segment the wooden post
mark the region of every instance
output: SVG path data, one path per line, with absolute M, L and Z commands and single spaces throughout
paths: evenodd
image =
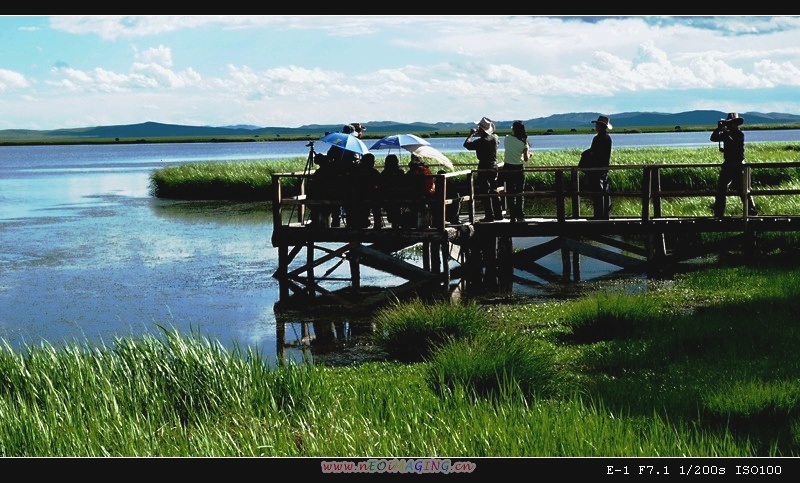
M 278 267 L 276 273 L 276 278 L 278 278 L 279 284 L 279 299 L 284 300 L 288 299 L 289 293 L 286 279 L 287 277 L 289 260 L 288 257 L 288 246 L 282 244 L 278 246 Z
M 497 289 L 498 285 L 497 254 L 497 245 L 498 239 L 494 236 L 487 236 L 483 241 L 482 245 L 484 265 L 485 274 L 484 277 L 485 282 L 484 285 L 491 290 Z
M 307 243 L 307 260 L 306 264 L 307 268 L 307 278 L 308 282 L 307 287 L 307 294 L 312 297 L 315 293 L 313 286 L 315 285 L 314 264 L 314 244 L 312 240 Z
M 574 194 L 571 199 L 572 203 L 572 218 L 576 219 L 580 217 L 580 178 L 581 174 L 578 169 L 573 169 L 572 174 L 572 187 Z
M 351 275 L 351 285 L 355 294 L 360 292 L 360 262 L 358 254 L 357 256 L 352 250 L 347 253 L 349 262 Z M 358 243 L 358 247 L 362 246 Z
M 430 245 L 430 250 L 429 248 L 431 262 L 430 264 L 432 273 L 441 273 L 441 242 L 431 242 Z
M 563 237 L 561 239 L 561 247 L 562 269 L 562 278 L 565 280 L 569 280 L 570 276 L 571 268 L 570 253 L 568 248 Z
M 513 238 L 509 236 L 507 237 L 498 237 L 498 286 L 501 291 L 507 293 L 511 293 L 513 289 L 513 281 L 514 269 L 512 257 L 513 257 Z
M 450 253 L 450 243 L 448 240 L 444 240 L 444 241 L 440 243 L 441 251 L 442 265 L 443 281 L 446 288 L 449 288 L 450 282 L 450 271 L 449 267 Z
M 565 207 L 564 180 L 564 174 L 562 170 L 555 171 L 555 183 L 556 191 L 557 195 L 556 200 L 557 220 L 561 222 L 565 221 Z
M 469 186 L 470 192 L 469 212 L 468 215 L 470 225 L 475 222 L 475 191 L 473 179 L 473 171 L 470 171 L 467 175 L 467 181 Z
M 281 320 L 280 318 L 276 317 L 276 338 L 276 359 L 279 364 L 286 363 L 285 356 L 285 320 Z
M 644 167 L 641 185 L 642 194 L 641 195 L 641 208 L 642 206 L 641 218 L 642 222 L 647 223 L 650 219 L 650 201 L 652 197 L 652 183 L 653 169 L 650 167 Z
M 271 176 L 273 189 L 273 201 L 272 205 L 273 217 L 273 229 L 278 229 L 282 224 L 282 197 L 281 176 L 274 174 Z
M 446 202 L 447 198 L 446 191 L 446 179 L 444 175 L 435 175 L 435 201 L 433 210 L 435 214 L 432 218 L 432 220 L 435 224 L 435 229 L 444 230 L 446 226 Z

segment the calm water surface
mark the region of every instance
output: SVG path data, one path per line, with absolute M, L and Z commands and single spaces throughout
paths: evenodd
M 56 345 L 71 342 L 111 345 L 116 337 L 159 334 L 162 327 L 205 336 L 231 348 L 258 350 L 265 359 L 310 360 L 344 364 L 376 357 L 362 336 L 369 333 L 369 318 L 332 311 L 287 312 L 276 309 L 278 283 L 272 276 L 277 266 L 277 251 L 271 246 L 272 220 L 267 203 L 189 202 L 153 199 L 148 193 L 149 175 L 155 168 L 183 162 L 267 159 L 308 156 L 304 142 L 0 147 L 0 336 L 17 350 L 47 342 Z M 615 146 L 657 145 L 692 146 L 709 144 L 707 133 L 615 135 Z M 513 296 L 533 300 L 562 296 L 562 288 L 533 279 L 530 284 L 515 284 Z M 591 136 L 537 136 L 532 139 L 535 149 L 558 149 L 589 146 Z M 582 279 L 587 281 L 615 275 L 616 267 L 588 259 L 582 262 Z M 747 132 L 748 140 L 797 140 L 799 131 Z M 363 285 L 392 286 L 398 282 L 365 268 Z M 461 151 L 463 139 L 431 139 L 433 145 L 445 152 Z M 559 255 L 541 263 L 559 273 Z M 305 336 L 326 333 L 309 346 L 302 343 Z

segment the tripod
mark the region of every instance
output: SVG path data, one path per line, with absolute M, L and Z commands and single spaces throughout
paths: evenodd
M 306 145 L 306 147 L 309 147 L 309 153 L 303 174 L 308 175 L 313 168 L 315 156 L 316 154 L 314 146 L 314 141 L 309 141 Z
M 310 179 L 310 175 L 314 167 L 316 153 L 314 146 L 314 141 L 309 141 L 305 146 L 310 148 L 306 164 L 302 173 L 302 176 L 300 180 L 300 188 L 299 192 L 305 192 L 303 188 Z M 295 206 L 293 204 L 289 218 L 290 220 L 294 215 Z M 305 216 L 300 216 L 299 223 L 305 224 Z M 304 209 L 301 214 L 305 211 Z

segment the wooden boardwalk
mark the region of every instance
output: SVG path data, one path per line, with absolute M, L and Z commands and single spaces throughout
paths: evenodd
M 278 249 L 279 266 L 274 276 L 279 279 L 281 300 L 322 296 L 342 305 L 371 305 L 423 289 L 429 294 L 432 287 L 447 291 L 458 285 L 467 290 L 509 286 L 515 269 L 530 273 L 546 280 L 580 280 L 580 256 L 590 257 L 629 270 L 646 272 L 733 248 L 746 253 L 755 248 L 759 233 L 800 231 L 800 213 L 716 218 L 709 216 L 684 217 L 664 215 L 663 203 L 670 198 L 706 198 L 710 204 L 716 192 L 709 190 L 661 190 L 661 171 L 665 169 L 720 169 L 718 164 L 611 166 L 610 171 L 636 171 L 642 181 L 640 189 L 630 192 L 612 192 L 612 199 L 633 198 L 642 202 L 639 216 L 614 216 L 607 220 L 593 220 L 580 212 L 592 192 L 580 191 L 581 172 L 574 166 L 526 168 L 526 171 L 551 171 L 555 181 L 553 191 L 525 191 L 525 200 L 544 198 L 555 207 L 552 216 L 527 216 L 524 222 L 512 223 L 507 220 L 484 223 L 477 221 L 482 214 L 476 211 L 483 195 L 476 194 L 472 184 L 475 169 L 435 175 L 436 195 L 428 199 L 410 194 L 398 200 L 407 210 L 423 208 L 428 214 L 427 223 L 417 226 L 366 228 L 308 226 L 308 212 L 316 207 L 349 203 L 351 207 L 369 204 L 371 200 L 357 199 L 355 192 L 346 192 L 338 199 L 311 198 L 306 191 L 311 173 L 285 173 L 273 175 L 273 246 Z M 366 266 L 404 280 L 399 285 L 375 292 L 361 291 L 361 268 Z M 798 169 L 800 162 L 747 164 L 743 172 L 745 186 L 749 186 L 753 169 Z M 748 189 L 758 201 L 771 196 L 800 197 L 800 189 Z M 718 241 L 710 243 L 682 243 L 671 245 L 666 241 L 684 236 L 698 241 L 700 233 L 721 233 Z M 561 273 L 549 271 L 537 262 L 556 251 L 561 253 Z M 419 257 L 401 257 L 402 251 L 418 246 Z M 525 238 L 527 249 L 514 249 L 514 241 Z M 740 201 L 745 214 L 745 203 L 738 193 L 728 193 Z M 461 211 L 458 217 L 449 212 L 454 209 Z

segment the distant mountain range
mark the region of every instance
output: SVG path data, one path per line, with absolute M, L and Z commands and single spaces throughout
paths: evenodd
M 146 138 L 169 137 L 268 136 L 307 135 L 321 136 L 326 132 L 340 131 L 343 124 L 329 125 L 310 124 L 294 128 L 286 127 L 263 127 L 244 125 L 222 126 L 217 127 L 165 124 L 154 122 L 145 122 L 140 124 L 103 126 L 50 130 L 24 130 L 20 129 L 0 130 L 0 139 L 115 138 L 130 140 Z M 695 110 L 675 114 L 648 112 L 634 112 L 611 114 L 610 119 L 615 130 L 637 127 L 666 127 L 670 129 L 687 128 L 691 126 L 710 126 L 726 116 L 725 112 L 709 110 Z M 476 124 L 447 122 L 431 123 L 401 123 L 390 121 L 358 121 L 366 125 L 368 134 L 425 133 L 467 131 Z M 524 120 L 528 130 L 585 128 L 591 126 L 591 121 L 597 119 L 599 112 L 580 112 L 554 115 Z M 791 125 L 800 123 L 800 115 L 781 113 L 767 113 L 749 112 L 740 114 L 748 125 L 769 125 L 782 124 Z M 513 120 L 495 122 L 498 129 L 510 129 Z

